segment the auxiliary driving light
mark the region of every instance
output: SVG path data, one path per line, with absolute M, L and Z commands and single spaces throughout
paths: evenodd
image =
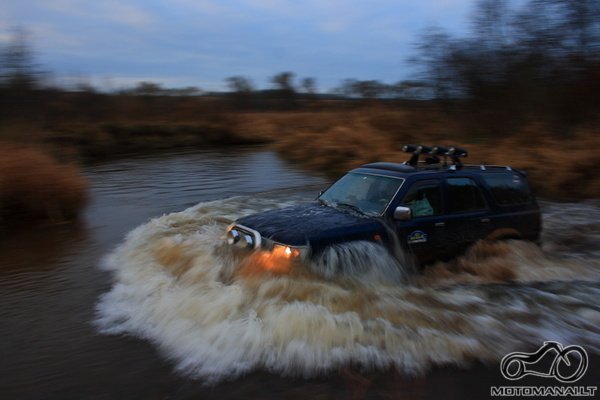
M 401 149 L 403 152 L 408 153 L 414 153 L 417 148 L 417 146 L 412 145 L 408 144 L 404 144 Z
M 459 147 L 453 146 L 449 148 L 447 153 L 449 156 L 456 157 L 467 157 L 468 153 L 467 150 L 461 148 Z
M 240 238 L 240 245 L 244 246 L 248 248 L 253 248 L 254 246 L 254 238 L 249 234 L 242 234 Z
M 238 247 L 252 249 L 260 247 L 261 241 L 260 234 L 252 229 L 236 224 L 232 224 L 228 229 L 226 236 L 226 240 L 229 245 L 234 245 Z
M 449 150 L 448 148 L 437 145 L 436 145 L 432 147 L 431 154 L 434 155 L 438 155 L 442 156 L 446 154 Z
M 227 242 L 229 245 L 233 245 L 237 243 L 240 239 L 240 235 L 238 231 L 231 229 L 233 230 L 229 230 L 227 234 Z
M 421 154 L 425 155 L 430 154 L 430 153 L 432 149 L 430 146 L 423 145 L 419 144 L 421 145 L 418 145 L 414 153 L 417 154 Z

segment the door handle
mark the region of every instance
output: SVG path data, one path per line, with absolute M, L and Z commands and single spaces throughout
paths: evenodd
M 437 222 L 436 224 L 435 222 L 435 227 L 443 227 L 445 226 L 445 222 Z
M 480 220 L 482 221 L 480 222 L 485 223 L 489 223 L 491 220 L 488 218 L 484 218 Z

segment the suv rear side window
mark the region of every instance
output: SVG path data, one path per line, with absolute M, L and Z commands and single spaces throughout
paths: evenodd
M 440 181 L 437 179 L 430 179 L 414 182 L 402 200 L 401 205 L 411 208 L 413 217 L 421 217 L 434 215 L 438 215 L 442 213 L 442 204 L 440 188 Z
M 458 178 L 449 178 L 447 179 L 449 190 L 449 201 L 450 199 L 449 210 L 450 213 L 459 213 L 479 211 L 486 209 L 486 204 L 480 189 L 473 179 L 465 177 L 461 178 L 457 177 Z
M 517 173 L 511 172 L 513 173 L 496 173 L 484 174 L 482 175 L 488 186 L 499 204 L 505 205 L 531 203 L 534 200 L 531 192 L 523 177 Z

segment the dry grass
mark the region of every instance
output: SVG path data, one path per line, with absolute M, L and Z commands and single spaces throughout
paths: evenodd
M 61 222 L 75 217 L 86 201 L 86 182 L 74 166 L 61 164 L 40 150 L 33 148 L 22 147 L 10 142 L 0 142 L 0 225 L 5 225 L 35 220 L 49 220 L 53 222 Z
M 524 128 L 513 136 L 495 141 L 489 145 L 480 144 L 468 147 L 473 155 L 473 161 L 492 164 L 509 165 L 514 168 L 524 170 L 529 173 L 531 183 L 538 194 L 548 197 L 569 200 L 585 198 L 598 198 L 600 194 L 600 163 L 594 149 L 598 147 L 599 132 L 595 127 L 582 128 L 565 138 L 559 138 L 550 134 L 540 126 L 534 124 Z
M 240 136 L 255 135 L 274 141 L 274 147 L 288 159 L 316 170 L 338 174 L 367 162 L 384 161 L 401 162 L 407 159 L 407 155 L 400 152 L 400 148 L 403 143 L 453 145 L 466 148 L 470 153 L 467 163 L 506 165 L 527 171 L 537 194 L 541 196 L 562 199 L 598 198 L 600 191 L 600 163 L 594 151 L 597 147 L 599 134 L 597 125 L 581 128 L 566 138 L 560 138 L 540 125 L 531 124 L 516 132 L 508 132 L 504 138 L 475 137 L 464 133 L 461 128 L 462 124 L 432 110 L 417 110 L 409 111 L 378 109 L 350 109 L 308 113 L 249 114 L 241 116 L 237 129 Z
M 178 118 L 164 111 L 150 120 L 125 118 L 113 122 L 99 121 L 93 122 L 61 120 L 50 126 L 27 124 L 20 126 L 1 125 L 0 140 L 31 146 L 43 144 L 53 149 L 53 153 L 68 159 L 83 159 L 183 146 L 203 147 L 248 144 L 269 143 L 286 158 L 301 165 L 336 176 L 363 163 L 379 161 L 403 162 L 408 156 L 399 151 L 403 143 L 422 144 L 458 145 L 469 150 L 468 163 L 508 165 L 528 172 L 537 195 L 565 199 L 597 198 L 600 191 L 600 166 L 594 151 L 598 144 L 599 125 L 582 126 L 567 137 L 559 137 L 545 127 L 534 123 L 501 136 L 496 133 L 490 136 L 465 129 L 468 121 L 453 118 L 431 107 L 404 109 L 382 105 L 358 108 L 341 105 L 332 105 L 308 110 L 281 112 L 190 112 L 176 114 Z M 13 166 L 29 163 L 16 160 L 8 154 L 0 162 L 20 174 L 20 168 Z M 41 172 L 30 167 L 26 181 L 39 188 L 34 177 Z M 56 206 L 26 206 L 35 210 L 37 214 L 50 214 L 46 211 Z M 72 206 L 57 206 L 65 215 Z M 53 196 L 62 192 L 69 193 L 69 189 L 56 189 Z M 24 194 L 24 199 L 35 195 Z M 9 157 L 15 165 L 10 167 Z

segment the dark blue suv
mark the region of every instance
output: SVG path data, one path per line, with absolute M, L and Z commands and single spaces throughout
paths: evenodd
M 462 165 L 461 158 L 468 156 L 465 150 L 455 147 L 449 148 L 405 145 L 402 150 L 412 155 L 404 164 L 388 163 L 366 164 L 349 172 L 319 195 L 315 201 L 304 205 L 272 210 L 240 218 L 228 228 L 227 239 L 229 244 L 293 257 L 313 259 L 330 247 L 351 242 L 367 241 L 379 244 L 391 254 L 398 254 L 398 248 L 414 257 L 419 265 L 454 257 L 478 240 L 521 239 L 538 241 L 541 229 L 541 219 L 539 207 L 527 182 L 525 173 L 506 166 Z

